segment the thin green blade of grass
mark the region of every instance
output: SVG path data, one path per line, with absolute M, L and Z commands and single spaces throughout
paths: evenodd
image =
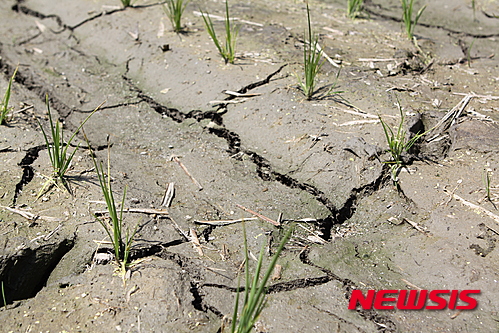
M 227 55 L 228 61 L 229 63 L 234 64 L 235 57 L 236 41 L 239 30 L 238 26 L 232 27 L 230 20 L 230 19 L 228 3 L 227 1 L 225 2 L 226 6 L 226 17 L 225 22 L 226 40 L 225 47 Z
M 484 173 L 482 178 L 484 183 L 486 195 L 487 200 L 491 202 L 492 202 L 491 193 L 491 178 L 490 171 L 486 169 L 485 168 Z
M 236 293 L 236 297 L 234 309 L 232 317 L 231 328 L 231 332 L 234 333 L 236 329 L 237 320 L 239 307 L 240 291 L 240 274 L 238 277 L 238 287 Z
M 129 7 L 132 5 L 132 0 L 120 0 L 124 8 Z
M 303 55 L 304 70 L 303 81 L 299 75 L 295 75 L 298 81 L 299 88 L 301 89 L 307 100 L 312 100 L 316 91 L 316 83 L 318 74 L 326 60 L 322 59 L 324 54 L 322 48 L 320 47 L 318 37 L 313 32 L 311 23 L 310 10 L 307 2 L 306 6 L 307 12 L 307 30 L 305 33 Z M 332 91 L 336 88 L 336 81 L 327 92 L 320 97 L 324 97 L 341 92 Z M 336 77 L 337 80 L 339 75 L 339 70 Z
M 62 125 L 58 119 L 54 122 L 50 106 L 48 95 L 46 95 L 46 105 L 48 114 L 50 131 L 50 138 L 38 119 L 36 119 L 42 132 L 46 144 L 49 157 L 51 162 L 53 175 L 46 182 L 38 194 L 37 199 L 42 195 L 48 185 L 48 184 L 60 181 L 66 189 L 70 192 L 68 184 L 66 180 L 66 174 L 70 167 L 75 154 L 80 145 L 78 144 L 72 152 L 68 154 L 68 149 L 74 139 L 79 132 L 92 115 L 100 109 L 104 102 L 98 106 L 84 119 L 73 133 L 67 142 L 64 142 L 64 133 Z
M 358 17 L 362 11 L 363 5 L 364 0 L 348 0 L 347 3 L 347 15 L 350 19 L 354 19 Z
M 4 283 L 2 280 L 1 285 L 1 291 L 3 302 L 3 307 L 5 307 L 7 305 L 6 300 L 5 292 L 4 287 Z
M 211 38 L 213 41 L 217 49 L 223 57 L 224 53 L 219 41 L 218 36 L 217 38 L 216 32 L 214 28 L 213 23 L 209 15 L 210 14 L 206 14 L 200 10 L 203 19 L 208 33 Z
M 418 132 L 408 140 L 406 138 L 406 133 L 403 128 L 405 117 L 400 103 L 397 98 L 397 105 L 400 115 L 400 120 L 395 133 L 382 118 L 379 114 L 378 117 L 382 125 L 382 126 L 392 159 L 393 160 L 384 163 L 391 163 L 392 179 L 396 184 L 398 170 L 404 165 L 404 161 L 402 159 L 402 154 L 409 151 L 419 139 L 434 129 L 434 127 L 422 133 Z
M 210 15 L 200 11 L 208 33 L 215 45 L 220 54 L 226 63 L 234 64 L 235 58 L 236 41 L 239 30 L 239 26 L 232 26 L 229 12 L 228 1 L 225 2 L 225 8 L 226 14 L 224 26 L 225 26 L 225 39 L 224 43 L 221 43 L 217 35 L 212 21 Z
M 124 239 L 123 236 L 123 216 L 125 201 L 127 190 L 126 185 L 125 187 L 121 201 L 121 205 L 119 210 L 117 209 L 112 188 L 111 181 L 110 154 L 109 141 L 108 142 L 107 169 L 107 175 L 104 171 L 104 168 L 102 162 L 98 164 L 92 152 L 90 152 L 98 177 L 100 187 L 104 197 L 111 222 L 111 226 L 101 219 L 96 216 L 95 217 L 103 227 L 111 241 L 115 254 L 115 259 L 123 279 L 124 281 L 129 264 L 129 257 L 134 238 L 138 229 L 138 223 L 131 234 L 127 228 Z M 90 148 L 90 145 L 87 138 L 85 136 L 88 145 Z
M 8 107 L 11 95 L 11 90 L 13 81 L 17 73 L 18 69 L 18 67 L 16 67 L 13 74 L 10 79 L 5 93 L 2 102 L 0 112 L 0 125 L 3 125 L 7 123 L 7 119 L 9 112 L 11 108 Z
M 259 256 L 257 266 L 251 279 L 249 268 L 249 260 L 245 226 L 243 223 L 243 228 L 245 252 L 245 279 L 244 305 L 240 315 L 237 315 L 239 299 L 239 289 L 236 298 L 236 304 L 234 308 L 232 327 L 231 333 L 248 333 L 252 331 L 254 326 L 266 303 L 266 295 L 267 283 L 273 271 L 279 257 L 285 245 L 291 236 L 294 228 L 291 227 L 280 242 L 279 246 L 272 259 L 268 267 L 265 271 L 264 277 L 260 280 L 260 274 L 262 270 L 263 262 L 264 248 L 265 244 L 262 245 Z M 239 323 L 235 323 L 239 317 Z
M 115 254 L 115 259 L 119 262 L 121 254 L 121 241 L 119 241 L 121 238 L 121 229 L 120 224 L 118 218 L 117 211 L 112 190 L 108 182 L 110 175 L 106 178 L 102 164 L 103 163 L 98 164 L 93 156 L 94 164 L 98 176 L 100 187 L 102 191 L 106 204 L 111 221 L 112 225 L 112 231 L 110 226 L 103 220 L 96 217 L 105 230 L 109 237 L 112 243 Z
M 414 36 L 414 30 L 425 9 L 426 9 L 426 5 L 424 6 L 418 11 L 414 20 L 412 19 L 413 15 L 413 10 L 414 0 L 401 0 L 402 8 L 402 20 L 404 24 L 407 36 L 411 41 Z
M 265 244 L 262 245 L 257 263 L 257 266 L 253 274 L 253 278 L 251 282 L 250 290 L 241 315 L 241 319 L 240 323 L 243 332 L 249 332 L 252 328 L 254 323 L 257 319 L 260 314 L 261 313 L 257 312 L 259 303 L 263 300 L 264 294 L 263 296 L 258 285 L 263 259 L 264 248 Z
M 467 49 L 467 61 L 468 67 L 471 67 L 471 51 L 475 42 L 476 38 L 475 37 L 470 45 Z
M 187 5 L 189 1 L 177 0 L 167 0 L 167 6 L 163 5 L 163 8 L 172 25 L 174 32 L 178 33 L 183 31 L 182 22 L 182 16 Z

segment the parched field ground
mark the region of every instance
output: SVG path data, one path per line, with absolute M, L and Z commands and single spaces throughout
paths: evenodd
M 318 93 L 308 102 L 298 88 L 297 76 L 302 77 L 306 8 L 303 0 L 229 1 L 233 23 L 240 26 L 235 64 L 225 64 L 207 34 L 200 11 L 224 17 L 224 1 L 190 0 L 184 13 L 185 33 L 174 33 L 160 2 L 139 0 L 124 10 L 118 0 L 49 1 L 45 0 L 0 1 L 0 92 L 2 96 L 17 65 L 10 104 L 14 108 L 9 123 L 0 127 L 0 279 L 7 305 L 0 309 L 0 332 L 222 332 L 231 317 L 244 255 L 242 224 L 216 222 L 255 217 L 242 206 L 281 224 L 279 228 L 262 218 L 245 221 L 249 250 L 255 257 L 265 243 L 265 266 L 284 233 L 294 222 L 295 230 L 279 260 L 280 270 L 274 275 L 267 292 L 267 303 L 255 329 L 259 332 L 493 332 L 499 331 L 499 252 L 495 249 L 499 236 L 498 188 L 499 114 L 498 68 L 499 6 L 496 1 L 452 1 L 429 1 L 415 32 L 417 44 L 408 40 L 402 29 L 399 0 L 366 1 L 365 12 L 354 21 L 345 16 L 346 1 L 316 0 L 310 2 L 312 24 L 327 58 L 318 76 Z M 71 193 L 54 185 L 37 198 L 52 169 L 38 121 L 48 130 L 47 95 L 53 116 L 63 121 L 66 139 L 99 104 L 106 102 L 86 123 L 83 130 L 98 160 L 106 162 L 108 137 L 113 189 L 117 198 L 127 189 L 125 207 L 135 211 L 124 214 L 127 227 L 139 226 L 131 254 L 134 261 L 125 282 L 115 274 L 116 264 L 98 260 L 111 250 L 106 233 L 93 214 L 106 209 L 87 143 L 79 132 L 70 150 L 80 144 L 68 175 Z M 350 295 L 353 290 L 480 290 L 475 310 L 347 310 Z M 408 166 L 400 170 L 397 188 L 391 178 L 388 147 L 379 116 L 394 129 L 401 121 L 398 102 L 404 115 L 403 129 L 410 135 L 436 127 L 403 156 Z M 169 208 L 161 205 L 169 183 L 174 183 L 175 194 Z M 222 35 L 223 23 L 214 16 L 216 30 Z M 484 180 L 489 175 L 489 198 Z M 416 0 L 417 10 L 425 3 Z

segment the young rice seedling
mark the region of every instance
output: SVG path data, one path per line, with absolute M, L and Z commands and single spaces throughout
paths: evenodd
M 307 100 L 311 100 L 315 92 L 316 78 L 318 73 L 325 61 L 326 60 L 321 61 L 322 51 L 318 43 L 318 37 L 312 32 L 309 7 L 307 2 L 306 6 L 307 12 L 307 16 L 308 30 L 306 34 L 307 36 L 304 43 L 304 80 L 297 76 L 299 85 Z
M 379 114 L 378 116 L 380 121 L 382 125 L 387 142 L 389 147 L 389 151 L 392 159 L 387 163 L 391 164 L 392 180 L 397 184 L 397 174 L 399 170 L 404 164 L 402 157 L 403 153 L 409 151 L 412 146 L 423 136 L 431 130 L 431 129 L 423 133 L 418 133 L 411 138 L 406 140 L 406 132 L 403 128 L 405 118 L 400 102 L 397 101 L 397 106 L 399 110 L 401 118 L 398 126 L 396 132 L 393 131 L 390 126 L 386 124 L 383 120 Z
M 491 202 L 492 202 L 491 193 L 491 171 L 487 169 L 484 170 L 483 180 L 485 188 L 486 196 L 487 200 Z
M 50 184 L 57 184 L 58 181 L 70 192 L 69 186 L 66 180 L 66 174 L 71 165 L 74 156 L 79 147 L 79 145 L 70 153 L 68 149 L 77 134 L 90 117 L 98 110 L 103 103 L 101 104 L 87 116 L 72 135 L 66 143 L 64 140 L 63 126 L 58 119 L 54 123 L 51 112 L 48 98 L 48 94 L 46 97 L 46 103 L 48 114 L 50 130 L 49 134 L 47 134 L 40 122 L 37 120 L 43 134 L 52 166 L 53 172 L 40 191 L 37 198 L 41 196 L 46 188 Z
M 311 100 L 318 91 L 323 88 L 316 90 L 316 84 L 317 76 L 326 59 L 322 60 L 321 59 L 324 53 L 319 44 L 317 35 L 312 32 L 309 7 L 307 2 L 306 6 L 307 10 L 307 18 L 308 30 L 305 34 L 304 48 L 303 52 L 304 56 L 303 63 L 304 61 L 304 79 L 302 80 L 300 76 L 295 74 L 298 81 L 299 88 L 301 89 L 307 100 Z M 337 82 L 340 72 L 338 70 L 335 81 L 325 93 L 321 94 L 320 98 L 336 94 L 342 93 L 342 91 L 333 91 L 337 86 Z
M 253 332 L 253 328 L 266 303 L 266 285 L 273 271 L 279 257 L 285 245 L 290 238 L 293 231 L 292 226 L 287 232 L 281 241 L 277 250 L 274 254 L 269 265 L 262 278 L 260 278 L 260 273 L 262 269 L 265 242 L 262 246 L 255 271 L 252 276 L 250 275 L 248 249 L 246 235 L 245 225 L 243 224 L 245 263 L 245 283 L 243 307 L 240 314 L 238 313 L 239 307 L 239 299 L 240 293 L 238 287 L 233 315 L 231 329 L 231 333 L 248 333 Z
M 347 3 L 347 15 L 350 19 L 354 19 L 358 17 L 362 11 L 363 8 L 363 4 L 364 0 L 348 0 Z
M 223 45 L 218 38 L 212 22 L 211 17 L 207 14 L 201 12 L 207 31 L 225 62 L 225 63 L 229 63 L 234 64 L 235 59 L 235 55 L 236 39 L 239 31 L 239 27 L 231 25 L 231 20 L 229 15 L 228 0 L 225 3 L 226 10 L 225 25 L 225 42 Z
M 18 69 L 18 67 L 17 66 L 14 72 L 9 81 L 8 86 L 5 93 L 2 101 L 0 105 L 0 125 L 3 125 L 7 123 L 8 114 L 12 108 L 11 106 L 9 109 L 9 103 L 11 92 L 11 90 L 12 84 Z
M 138 223 L 132 233 L 129 229 L 124 230 L 123 216 L 124 206 L 126 195 L 126 187 L 125 187 L 122 198 L 120 208 L 118 209 L 115 201 L 111 184 L 110 161 L 110 156 L 109 141 L 108 144 L 107 173 L 105 173 L 102 163 L 97 163 L 92 151 L 90 153 L 92 157 L 99 181 L 99 184 L 104 197 L 111 222 L 111 225 L 106 221 L 95 216 L 96 219 L 101 223 L 112 243 L 114 251 L 116 263 L 118 264 L 118 270 L 121 277 L 125 280 L 126 272 L 130 264 L 129 261 L 130 250 L 136 233 L 138 229 Z
M 132 0 L 120 0 L 124 8 L 129 7 L 132 5 Z
M 414 34 L 414 30 L 422 14 L 426 7 L 426 5 L 420 8 L 420 10 L 418 11 L 414 20 L 412 20 L 413 12 L 413 4 L 414 0 L 401 0 L 403 13 L 402 18 L 405 28 L 406 33 L 409 39 L 413 41 Z
M 183 13 L 189 1 L 179 0 L 167 0 L 167 4 L 162 6 L 172 25 L 174 32 L 179 33 L 183 31 L 183 27 L 181 22 Z

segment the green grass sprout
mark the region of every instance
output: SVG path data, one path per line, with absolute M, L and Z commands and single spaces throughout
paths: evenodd
M 361 13 L 363 9 L 363 6 L 364 0 L 348 0 L 347 3 L 347 15 L 350 19 L 354 19 L 358 17 Z
M 264 273 L 263 278 L 259 278 L 262 268 L 265 242 L 262 246 L 259 256 L 256 268 L 253 275 L 250 275 L 248 249 L 245 225 L 243 224 L 245 263 L 245 280 L 244 299 L 242 311 L 238 315 L 240 293 L 238 288 L 233 315 L 231 329 L 231 333 L 249 333 L 253 331 L 253 328 L 266 303 L 265 297 L 267 288 L 266 285 L 273 271 L 279 257 L 285 245 L 290 238 L 293 231 L 292 226 L 287 232 L 281 241 L 276 251 L 273 256 L 269 265 Z M 238 279 L 238 287 L 240 281 L 240 276 Z
M 468 67 L 471 67 L 471 51 L 473 46 L 476 39 L 475 37 L 470 45 L 467 49 L 467 61 Z
M 9 81 L 8 86 L 5 93 L 2 101 L 0 105 L 0 125 L 3 125 L 7 123 L 7 121 L 8 115 L 12 108 L 11 106 L 9 109 L 9 102 L 11 94 L 11 90 L 12 84 L 18 70 L 17 66 L 14 72 Z
M 384 133 L 389 147 L 389 151 L 391 155 L 391 161 L 385 162 L 391 164 L 392 179 L 396 184 L 398 180 L 397 176 L 399 169 L 405 164 L 402 157 L 405 152 L 409 151 L 412 146 L 423 136 L 428 133 L 431 129 L 422 133 L 418 133 L 408 140 L 406 137 L 407 132 L 403 129 L 405 116 L 399 101 L 397 99 L 397 106 L 399 110 L 401 118 L 399 123 L 395 132 L 392 129 L 378 114 L 378 116 L 383 128 Z
M 37 199 L 43 194 L 48 185 L 52 184 L 57 185 L 58 180 L 71 194 L 68 182 L 66 180 L 66 174 L 71 165 L 74 155 L 79 148 L 79 144 L 72 152 L 68 152 L 68 149 L 75 137 L 88 120 L 104 103 L 102 103 L 89 114 L 79 126 L 66 143 L 64 140 L 63 126 L 58 119 L 54 122 L 51 112 L 49 102 L 48 95 L 46 95 L 46 103 L 50 128 L 49 136 L 37 118 L 37 121 L 42 131 L 45 141 L 52 166 L 53 172 L 41 189 L 37 197 Z
M 167 4 L 162 6 L 172 25 L 174 32 L 179 33 L 183 31 L 184 29 L 181 22 L 183 13 L 189 1 L 179 0 L 167 0 Z
M 7 304 L 5 295 L 4 284 L 2 280 L 1 285 L 1 291 L 3 303 L 3 307 L 5 307 Z
M 307 25 L 308 29 L 305 34 L 303 54 L 304 74 L 304 79 L 302 80 L 300 76 L 296 74 L 295 75 L 298 81 L 299 88 L 301 89 L 307 100 L 312 100 L 315 94 L 323 89 L 321 88 L 316 90 L 316 86 L 317 76 L 319 72 L 326 60 L 321 58 L 325 55 L 321 47 L 320 47 L 317 35 L 312 31 L 310 13 L 308 2 L 306 3 L 307 15 Z M 320 95 L 319 98 L 323 98 L 330 95 L 335 94 L 342 93 L 342 91 L 333 91 L 337 86 L 337 82 L 340 72 L 339 70 L 337 73 L 335 82 L 331 85 L 327 92 Z
M 297 76 L 299 85 L 307 100 L 311 100 L 315 92 L 316 78 L 318 73 L 325 61 L 326 60 L 321 61 L 322 55 L 322 51 L 319 46 L 318 41 L 318 37 L 313 32 L 311 26 L 310 12 L 308 2 L 306 3 L 307 15 L 308 31 L 306 33 L 307 37 L 304 43 L 304 80 Z
M 485 188 L 486 193 L 486 197 L 488 201 L 492 202 L 491 195 L 491 171 L 485 168 L 483 176 L 483 180 Z
M 226 63 L 234 64 L 235 58 L 235 53 L 236 41 L 239 30 L 239 26 L 232 26 L 229 13 L 228 0 L 225 3 L 226 10 L 225 23 L 225 42 L 223 45 L 217 36 L 213 23 L 209 14 L 206 14 L 201 11 L 202 16 L 208 33 L 212 39 L 220 54 Z
M 99 181 L 99 184 L 104 197 L 111 222 L 111 225 L 103 219 L 94 216 L 98 220 L 105 230 L 112 243 L 114 251 L 116 263 L 118 264 L 118 270 L 120 275 L 123 279 L 125 281 L 126 272 L 130 265 L 129 260 L 130 250 L 135 236 L 138 229 L 138 223 L 132 233 L 129 229 L 124 230 L 123 216 L 124 206 L 126 195 L 126 187 L 125 187 L 121 201 L 121 205 L 119 209 L 117 208 L 111 184 L 110 155 L 109 139 L 108 142 L 107 173 L 106 173 L 102 163 L 97 163 L 92 151 L 90 153 L 92 157 Z M 87 140 L 88 145 L 90 148 L 90 145 Z
M 426 5 L 420 8 L 415 17 L 414 20 L 412 19 L 413 15 L 413 4 L 414 0 L 401 0 L 403 13 L 402 18 L 407 36 L 412 41 L 414 37 L 414 30 L 421 16 L 426 8 Z
M 120 0 L 124 8 L 132 6 L 132 0 Z

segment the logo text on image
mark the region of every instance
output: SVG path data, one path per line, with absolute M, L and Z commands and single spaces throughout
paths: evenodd
M 452 309 L 463 310 L 471 310 L 476 308 L 478 304 L 477 300 L 469 295 L 476 294 L 480 294 L 480 290 L 410 290 L 368 290 L 365 296 L 361 290 L 353 290 L 350 299 L 348 309 L 356 309 L 358 304 L 364 309 L 390 310 L 395 308 L 401 310 L 419 310 L 423 309 L 432 310 Z M 434 303 L 428 304 L 428 300 Z

